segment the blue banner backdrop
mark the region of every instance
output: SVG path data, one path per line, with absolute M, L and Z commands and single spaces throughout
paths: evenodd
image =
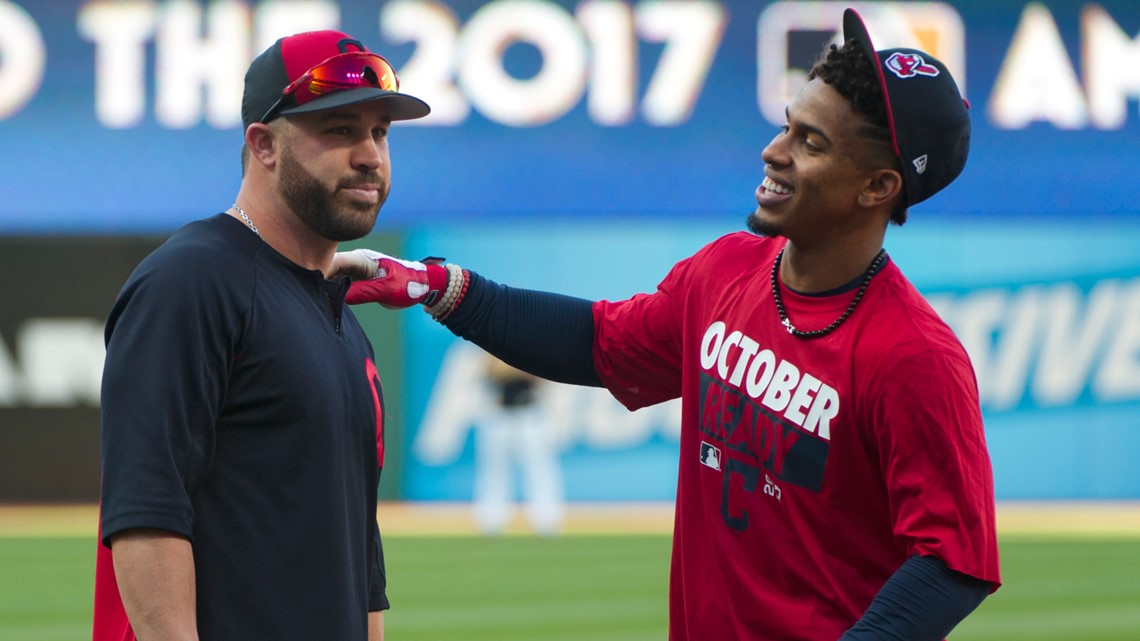
M 69 0 L 46 2 L 0 0 L 0 233 L 161 233 L 230 204 L 239 184 L 240 100 L 245 63 L 280 35 L 313 28 L 342 28 L 393 60 L 408 92 L 427 98 L 436 111 L 429 121 L 393 128 L 394 189 L 380 224 L 397 228 L 526 217 L 693 217 L 749 209 L 761 166 L 760 151 L 782 123 L 783 108 L 823 43 L 834 38 L 845 5 L 861 7 L 880 46 L 918 45 L 950 65 L 973 106 L 974 140 L 970 170 L 927 209 L 928 215 L 1131 216 L 1137 212 L 1140 120 L 1135 100 L 1140 93 L 1140 4 L 1132 0 L 1008 2 L 763 2 L 752 0 L 493 0 L 263 0 L 158 0 L 124 3 Z

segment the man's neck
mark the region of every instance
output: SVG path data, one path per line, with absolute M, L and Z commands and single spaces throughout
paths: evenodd
M 828 246 L 807 248 L 788 241 L 780 267 L 780 279 L 787 287 L 802 293 L 824 292 L 838 288 L 864 274 L 882 247 L 883 238 L 880 236 L 854 242 Z
M 235 202 L 246 215 L 242 216 L 237 209 L 231 208 L 228 213 L 257 231 L 262 240 L 287 259 L 305 269 L 318 270 L 327 275 L 338 244 L 319 235 L 300 221 L 278 198 L 259 198 L 242 190 Z

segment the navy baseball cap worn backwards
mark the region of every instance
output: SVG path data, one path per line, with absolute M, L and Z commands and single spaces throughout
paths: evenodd
M 393 121 L 420 118 L 430 114 L 430 107 L 421 99 L 399 92 L 399 81 L 391 64 L 381 56 L 371 52 L 358 40 L 338 31 L 327 30 L 301 33 L 279 39 L 268 49 L 253 60 L 246 73 L 242 107 L 243 129 L 256 122 L 267 123 L 278 117 L 325 110 L 376 100 L 383 100 L 387 113 Z
M 971 130 L 968 102 L 964 100 L 954 80 L 944 64 L 923 51 L 901 48 L 876 51 L 864 23 L 856 11 L 846 8 L 843 21 L 844 39 L 855 39 L 876 70 L 887 108 L 888 122 L 894 148 L 904 179 L 905 199 L 908 206 L 924 201 L 948 185 L 962 172 L 968 157 Z

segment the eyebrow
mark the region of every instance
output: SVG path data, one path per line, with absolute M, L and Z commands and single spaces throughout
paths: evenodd
M 796 125 L 798 129 L 804 130 L 821 138 L 828 144 L 832 144 L 832 142 L 828 136 L 820 128 L 797 120 Z M 792 121 L 789 110 L 786 106 L 785 111 L 785 117 L 788 122 Z

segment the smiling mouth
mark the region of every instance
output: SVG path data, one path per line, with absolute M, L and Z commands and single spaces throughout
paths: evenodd
M 794 189 L 782 185 L 776 182 L 771 178 L 766 176 L 762 182 L 761 185 L 765 191 L 774 194 L 785 195 L 794 193 Z

